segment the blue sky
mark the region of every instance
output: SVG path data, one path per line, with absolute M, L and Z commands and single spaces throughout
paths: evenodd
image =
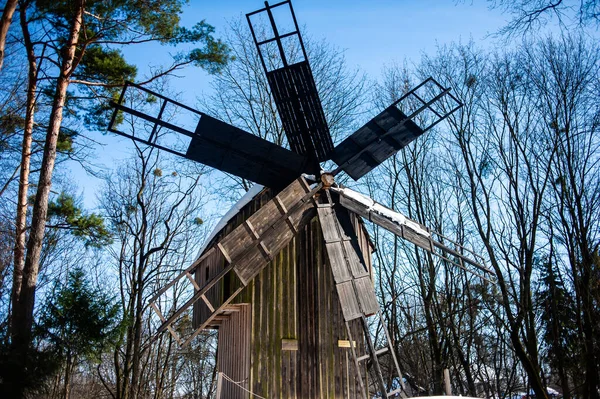
M 489 10 L 486 1 L 420 0 L 294 0 L 293 5 L 299 25 L 306 27 L 303 33 L 317 39 L 323 39 L 344 50 L 350 67 L 358 66 L 375 79 L 385 64 L 406 60 L 417 62 L 422 53 L 433 53 L 437 46 L 453 42 L 473 40 L 482 45 L 493 45 L 494 39 L 489 36 L 504 25 L 506 17 L 496 10 Z M 182 17 L 183 24 L 190 25 L 203 19 L 215 27 L 217 36 L 226 29 L 229 22 L 265 5 L 263 1 L 247 0 L 220 0 L 211 2 L 192 0 Z M 204 90 L 209 90 L 208 83 L 210 77 L 199 71 L 187 71 L 188 79 L 180 79 L 173 84 L 181 87 L 185 98 L 190 91 L 189 79 L 194 81 L 192 99 Z
M 485 0 L 462 1 L 446 0 L 375 0 L 369 1 L 347 0 L 294 0 L 293 4 L 298 23 L 305 28 L 304 33 L 318 40 L 325 39 L 333 45 L 345 50 L 345 54 L 349 67 L 358 67 L 366 72 L 370 78 L 377 79 L 384 65 L 405 61 L 417 63 L 423 53 L 432 54 L 438 45 L 471 40 L 483 47 L 494 46 L 497 40 L 490 36 L 506 23 L 506 17 L 497 10 L 489 10 Z M 263 1 L 253 0 L 216 0 L 209 1 L 191 0 L 182 17 L 182 25 L 189 26 L 203 19 L 216 28 L 215 36 L 219 37 L 227 28 L 229 22 L 239 20 L 244 14 L 263 7 Z M 194 107 L 198 97 L 210 91 L 210 76 L 200 69 L 188 68 L 178 73 L 178 77 L 170 81 L 175 92 L 181 92 L 181 101 Z M 123 50 L 127 58 L 138 66 L 140 78 L 150 67 L 169 63 L 170 55 L 175 48 L 153 44 L 131 46 Z M 110 168 L 129 155 L 131 146 L 128 140 L 106 134 L 93 137 L 105 146 L 96 150 L 96 164 Z M 82 190 L 85 207 L 92 209 L 96 206 L 96 195 L 102 181 L 88 175 L 77 165 L 73 164 L 69 173 L 72 181 Z

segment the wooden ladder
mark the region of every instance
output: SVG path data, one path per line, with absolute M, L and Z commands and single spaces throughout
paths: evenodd
M 206 295 L 208 291 L 222 280 L 233 268 L 233 264 L 228 264 L 216 275 L 200 287 L 192 275 L 198 267 L 202 265 L 205 260 L 215 255 L 215 251 L 219 251 L 219 246 L 215 245 L 200 258 L 189 267 L 172 280 L 155 295 L 149 301 L 150 305 L 161 321 L 162 325 L 158 328 L 157 335 L 166 330 L 171 334 L 181 347 L 187 346 L 191 341 L 195 337 L 224 310 L 243 289 L 243 285 L 236 290 L 218 306 L 210 302 Z M 162 313 L 156 303 L 159 297 L 170 288 L 184 278 L 188 280 L 193 285 L 194 293 L 189 300 L 182 305 L 167 318 Z M 192 333 L 189 337 L 184 340 L 177 333 L 172 325 L 181 315 L 184 312 L 192 306 L 198 299 L 204 302 L 211 313 L 201 326 Z
M 162 322 L 157 331 L 157 335 L 168 330 L 182 347 L 187 345 L 221 313 L 249 283 L 297 233 L 314 215 L 314 196 L 321 188 L 321 183 L 311 187 L 303 177 L 299 177 L 241 224 L 215 244 L 196 261 L 150 299 L 150 305 Z M 194 294 L 181 306 L 170 314 L 168 318 L 163 316 L 155 302 L 158 298 L 179 281 L 187 278 L 194 288 Z M 205 303 L 210 312 L 206 320 L 183 342 L 171 325 L 199 299 Z M 211 303 L 206 293 L 230 273 L 238 278 L 241 284 L 219 304 Z M 211 257 L 217 257 L 224 260 L 225 265 L 221 271 L 200 287 L 192 274 L 206 262 L 210 261 Z
M 406 397 L 406 393 L 405 386 L 396 355 L 389 336 L 386 326 L 382 317 L 381 312 L 377 312 L 385 338 L 384 344 L 377 347 L 368 324 L 367 319 L 364 315 L 361 319 L 366 346 L 366 354 L 361 356 L 357 356 L 355 348 L 351 344 L 351 351 L 355 365 L 357 370 L 360 370 L 361 363 L 370 359 L 372 367 L 380 397 L 384 398 L 397 397 Z M 392 383 L 392 390 L 388 392 L 387 389 L 386 379 L 381 366 L 380 357 L 388 354 L 393 361 L 391 365 L 391 372 L 388 377 Z M 357 373 L 360 385 L 363 390 L 364 398 L 371 397 L 367 396 L 368 386 L 366 386 L 361 373 Z M 345 323 L 350 341 L 353 342 L 350 326 L 348 322 Z M 397 382 L 394 386 L 395 381 Z

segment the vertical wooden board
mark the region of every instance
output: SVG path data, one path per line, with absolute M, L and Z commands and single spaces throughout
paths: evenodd
M 260 271 L 260 278 L 262 279 L 260 301 L 261 313 L 261 339 L 260 348 L 261 368 L 260 372 L 261 380 L 261 389 L 257 392 L 262 396 L 268 396 L 269 368 L 269 355 L 270 357 L 269 348 L 269 301 L 267 293 L 269 287 L 268 270 L 264 269 Z
M 217 369 L 235 381 L 247 381 L 249 374 L 248 354 L 250 350 L 250 341 L 251 325 L 249 305 L 239 305 L 239 311 L 232 313 L 230 317 L 222 322 L 219 329 L 218 344 L 221 348 L 228 348 L 228 351 L 219 351 L 217 362 Z M 246 393 L 236 385 L 229 382 L 224 382 L 222 394 L 222 398 L 243 399 L 247 398 Z M 246 389 L 248 385 L 243 385 Z
M 297 269 L 297 303 L 298 323 L 297 328 L 299 343 L 299 350 L 297 358 L 297 364 L 296 369 L 298 372 L 297 377 L 298 381 L 297 392 L 298 397 L 303 397 L 304 391 L 308 381 L 306 372 L 302 373 L 301 370 L 307 370 L 307 359 L 304 353 L 308 350 L 307 345 L 307 338 L 304 332 L 307 318 L 307 310 L 305 304 L 305 297 L 301 294 L 305 292 L 305 286 L 307 277 L 305 265 L 306 263 L 305 257 L 306 251 L 306 229 L 302 229 L 296 242 L 298 264 Z
M 336 285 L 339 300 L 340 304 L 344 317 L 346 321 L 352 320 L 362 316 L 361 310 L 356 298 L 356 294 L 353 285 L 352 280 L 347 282 L 341 283 Z
M 254 279 L 255 287 L 255 297 L 252 305 L 256 308 L 255 319 L 256 322 L 254 330 L 255 341 L 253 344 L 253 354 L 254 366 L 253 368 L 255 377 L 252 392 L 259 392 L 263 378 L 263 374 L 262 373 L 264 368 L 262 362 L 263 361 L 262 356 L 264 337 L 263 338 L 264 330 L 263 321 L 264 317 L 262 299 L 262 287 L 264 283 L 262 278 L 259 275 L 259 278 Z
M 327 243 L 325 243 L 325 246 L 328 257 L 328 261 L 332 271 L 334 279 L 336 283 L 341 283 L 350 280 L 352 277 L 348 270 L 347 264 L 345 256 L 343 249 L 343 241 Z
M 281 397 L 290 397 L 290 386 L 289 365 L 291 357 L 291 351 L 282 351 L 281 364 L 281 386 L 280 390 L 281 394 Z
M 370 275 L 362 261 L 362 254 L 357 252 L 359 249 L 354 246 L 351 241 L 344 241 L 343 244 L 347 258 L 348 265 L 352 274 L 352 278 L 357 278 Z
M 312 286 L 313 281 L 312 274 L 313 269 L 312 265 L 313 247 L 310 232 L 310 230 L 307 230 L 306 237 L 306 243 L 307 247 L 306 254 L 306 263 L 304 266 L 306 269 L 305 292 L 306 294 L 303 300 L 305 308 L 305 326 L 303 326 L 303 332 L 305 336 L 306 351 L 303 355 L 306 360 L 306 367 L 300 372 L 306 374 L 306 384 L 302 388 L 302 396 L 314 397 L 313 386 L 314 376 L 313 378 L 314 368 L 313 356 L 315 351 L 313 337 L 314 310 L 312 304 L 313 293 Z
M 337 227 L 337 222 L 335 218 L 335 214 L 332 207 L 318 207 L 317 211 L 323 234 L 324 239 L 326 243 L 335 242 L 339 241 L 341 239 L 340 234 Z
M 335 377 L 335 371 L 333 367 L 335 359 L 334 348 L 332 344 L 332 323 L 329 300 L 330 290 L 331 271 L 324 267 L 327 263 L 327 257 L 324 253 L 319 260 L 319 273 L 321 302 L 320 311 L 322 314 L 321 320 L 322 342 L 322 351 L 324 360 L 322 370 L 322 390 L 324 397 L 331 397 L 333 389 Z M 322 253 L 325 249 L 323 245 L 323 240 L 319 238 L 319 252 Z M 315 236 L 319 237 L 319 231 L 317 231 Z
M 276 342 L 277 341 L 274 336 L 275 332 L 274 317 L 275 313 L 274 304 L 274 297 L 275 293 L 273 290 L 274 279 L 273 277 L 274 265 L 272 261 L 265 270 L 267 280 L 263 294 L 266 299 L 265 303 L 265 307 L 267 315 L 266 332 L 265 342 L 266 342 L 265 358 L 266 370 L 267 375 L 265 379 L 266 382 L 263 396 L 271 397 L 275 394 L 274 389 L 275 379 L 279 378 L 279 374 L 274 372 L 275 346 L 280 347 Z
M 327 350 L 330 356 L 328 367 L 326 371 L 329 377 L 327 397 L 339 397 L 339 373 L 338 366 L 339 352 L 336 344 L 338 337 L 338 324 L 339 320 L 336 314 L 336 304 L 333 299 L 335 292 L 335 282 L 332 272 L 326 267 L 328 259 L 324 259 L 322 268 L 324 284 L 323 291 L 326 294 L 327 300 L 326 306 L 327 310 L 328 344 Z
M 316 289 L 316 273 L 318 252 L 316 246 L 314 231 L 315 229 L 313 228 L 309 230 L 310 243 L 311 247 L 310 254 L 310 277 L 309 294 L 310 312 L 311 316 L 309 319 L 311 323 L 309 332 L 310 338 L 310 345 L 312 356 L 309 357 L 310 361 L 309 364 L 311 377 L 310 386 L 310 393 L 311 397 L 317 397 L 319 390 L 319 380 L 318 365 L 320 359 L 318 349 L 318 333 L 319 325 L 317 316 L 318 314 L 318 305 L 316 301 L 317 296 Z
M 323 296 L 322 288 L 323 287 L 320 267 L 315 268 L 316 306 L 316 312 L 315 317 L 318 318 L 318 322 L 321 327 L 317 330 L 316 341 L 319 361 L 318 366 L 319 389 L 317 397 L 324 397 L 324 388 L 326 387 L 327 381 L 326 380 L 327 376 L 323 369 L 327 366 L 328 357 L 325 352 L 326 338 L 325 333 L 324 318 L 326 313 L 326 309 L 324 309 Z M 319 259 L 315 259 L 315 263 L 317 263 Z M 315 245 L 317 245 L 317 241 L 315 239 Z
M 281 262 L 280 276 L 277 287 L 279 291 L 278 295 L 279 309 L 279 316 L 280 334 L 282 345 L 283 346 L 284 339 L 289 339 L 287 326 L 288 310 L 287 296 L 288 290 L 287 274 L 288 266 L 288 255 L 289 245 L 280 252 Z M 280 360 L 280 367 L 281 378 L 279 390 L 282 397 L 289 395 L 289 391 L 287 389 L 289 375 L 288 372 L 289 351 L 285 350 L 281 350 Z
M 274 322 L 275 328 L 274 337 L 274 341 L 277 341 L 281 343 L 282 337 L 282 300 L 283 302 L 282 293 L 282 280 L 283 254 L 280 252 L 277 256 L 277 266 L 274 270 L 274 276 L 273 283 L 274 301 L 273 308 L 275 309 Z M 278 377 L 275 382 L 275 387 L 274 391 L 277 395 L 281 395 L 282 383 L 282 373 L 281 364 L 282 346 L 275 343 L 274 348 L 274 371 Z
M 375 293 L 372 280 L 368 276 L 360 278 L 353 280 L 355 289 L 359 300 L 361 309 L 363 314 L 367 316 L 377 313 L 379 311 L 379 307 Z
M 298 327 L 298 323 L 299 315 L 297 303 L 298 303 L 297 289 L 298 271 L 297 273 L 299 256 L 297 252 L 297 244 L 298 238 L 294 238 L 290 246 L 290 273 L 292 277 L 289 285 L 291 289 L 291 315 L 292 313 L 291 322 L 291 334 L 299 340 Z M 297 387 L 299 383 L 298 370 L 298 358 L 297 351 L 291 354 L 290 364 L 291 372 L 291 389 L 290 398 L 297 398 Z

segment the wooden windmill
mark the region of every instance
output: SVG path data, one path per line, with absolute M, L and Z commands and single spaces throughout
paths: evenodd
M 132 83 L 125 84 L 109 127 L 110 131 L 258 183 L 221 223 L 196 261 L 162 289 L 150 301 L 162 322 L 157 332 L 170 331 L 181 345 L 187 345 L 202 329 L 219 328 L 218 369 L 229 379 L 236 381 L 219 387 L 221 398 L 248 398 L 251 392 L 262 397 L 390 397 L 404 394 L 404 381 L 385 327 L 383 337 L 373 338 L 368 322 L 374 316 L 384 326 L 372 280 L 371 247 L 361 216 L 424 249 L 464 268 L 475 267 L 489 273 L 465 248 L 435 234 L 425 227 L 355 192 L 337 185 L 334 177 L 343 171 L 356 181 L 463 105 L 446 89 L 431 77 L 407 93 L 338 145 L 334 147 L 290 0 L 249 13 L 247 17 L 291 150 L 283 148 L 180 103 Z M 182 305 L 163 316 L 155 302 L 173 285 L 186 279 L 193 287 L 193 295 Z M 155 115 L 129 105 L 126 101 L 132 90 L 157 99 L 158 111 Z M 119 130 L 115 123 L 119 113 L 136 117 L 146 122 L 148 130 L 143 134 Z M 191 114 L 197 121 L 195 131 L 164 119 L 166 109 Z M 189 337 L 180 337 L 173 326 L 192 308 L 195 332 Z M 268 36 L 260 39 L 252 20 L 261 15 L 268 23 Z M 290 30 L 282 32 L 274 16 L 279 16 L 287 12 L 294 24 Z M 322 172 L 320 163 L 331 159 L 339 166 L 331 172 Z M 298 46 L 292 57 L 286 42 L 292 40 Z M 414 122 L 425 112 L 431 113 L 425 124 Z

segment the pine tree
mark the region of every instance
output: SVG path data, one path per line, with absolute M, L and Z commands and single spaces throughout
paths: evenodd
M 69 398 L 72 377 L 79 360 L 95 361 L 99 360 L 102 353 L 118 336 L 118 328 L 119 305 L 98 288 L 93 288 L 87 280 L 83 269 L 76 269 L 70 273 L 67 282 L 59 288 L 54 299 L 46 308 L 41 318 L 39 325 L 42 335 L 51 346 L 64 365 L 62 398 Z

